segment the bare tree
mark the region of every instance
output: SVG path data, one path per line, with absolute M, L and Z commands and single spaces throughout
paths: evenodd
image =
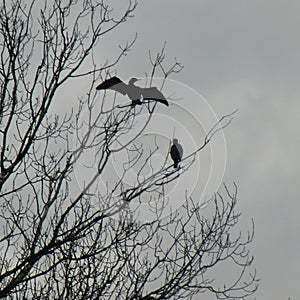
M 257 280 L 255 274 L 247 276 L 252 259 L 247 250 L 247 246 L 252 240 L 251 232 L 244 240 L 235 230 L 239 215 L 234 212 L 236 201 L 236 187 L 232 193 L 225 186 L 225 199 L 221 194 L 217 194 L 204 213 L 200 206 L 187 197 L 180 212 L 173 212 L 166 218 L 159 218 L 165 203 L 165 187 L 189 169 L 195 160 L 196 154 L 204 148 L 215 134 L 230 123 L 230 115 L 222 117 L 204 138 L 202 146 L 183 158 L 180 169 L 174 169 L 167 159 L 159 169 L 152 168 L 150 175 L 142 176 L 143 168 L 154 156 L 158 148 L 154 148 L 142 163 L 131 186 L 123 182 L 132 166 L 144 159 L 142 147 L 135 146 L 134 142 L 148 125 L 158 104 L 150 101 L 140 106 L 119 104 L 117 99 L 105 100 L 106 96 L 99 97 L 95 90 L 96 83 L 113 73 L 116 65 L 126 54 L 136 39 L 120 48 L 120 54 L 111 62 L 105 61 L 100 67 L 93 54 L 99 49 L 102 37 L 109 34 L 133 15 L 137 2 L 129 0 L 125 11 L 116 13 L 104 1 L 78 0 L 29 1 L 17 0 L 8 1 L 2 0 L 0 10 L 1 59 L 0 64 L 0 141 L 0 189 L 1 193 L 0 208 L 1 227 L 0 248 L 0 297 L 10 299 L 186 299 L 200 292 L 212 293 L 219 299 L 243 298 L 257 290 Z M 137 221 L 128 209 L 128 204 L 134 201 L 142 201 L 145 196 L 155 199 L 157 219 L 147 222 Z M 82 97 L 75 100 L 77 107 L 66 108 L 66 112 L 56 111 L 56 104 L 69 87 L 69 81 L 73 84 L 84 79 L 88 87 Z M 148 76 L 150 85 L 153 77 L 159 72 L 165 79 L 183 67 L 177 62 L 167 68 L 164 64 L 164 49 L 151 60 L 152 68 Z M 124 152 L 129 159 L 122 164 L 122 173 L 118 179 L 107 182 L 100 186 L 99 181 L 109 169 L 113 154 Z M 224 278 L 225 285 L 214 285 L 212 271 L 224 262 L 231 262 L 236 268 L 233 278 Z M 93 169 L 88 169 L 88 176 L 77 187 L 76 182 L 76 167 L 85 161 L 85 153 L 92 153 Z M 138 114 L 147 111 L 141 128 L 134 131 Z

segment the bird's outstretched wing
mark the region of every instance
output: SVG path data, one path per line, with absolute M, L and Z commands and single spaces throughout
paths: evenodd
M 106 80 L 96 87 L 96 90 L 100 90 L 109 89 L 116 91 L 124 95 L 128 94 L 127 93 L 127 85 L 123 82 L 117 77 L 115 76 L 111 78 Z
M 169 106 L 168 102 L 164 95 L 155 87 L 152 87 L 148 88 L 143 88 L 142 91 L 142 95 L 144 100 L 154 100 L 159 102 L 167 106 Z

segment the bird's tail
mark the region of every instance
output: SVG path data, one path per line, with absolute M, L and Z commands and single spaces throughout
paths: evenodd
M 178 168 L 179 161 L 177 160 L 175 160 L 174 163 L 174 168 Z

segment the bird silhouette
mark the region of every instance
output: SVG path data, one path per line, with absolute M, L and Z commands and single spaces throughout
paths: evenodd
M 153 100 L 161 103 L 167 106 L 169 106 L 168 102 L 164 95 L 155 87 L 145 88 L 138 87 L 134 83 L 140 79 L 135 78 L 131 78 L 127 84 L 117 77 L 115 76 L 106 80 L 96 87 L 96 90 L 103 90 L 110 89 L 120 93 L 124 95 L 128 94 L 127 95 L 132 102 L 133 105 L 141 105 L 143 100 Z
M 173 145 L 171 146 L 170 153 L 171 157 L 174 162 L 174 168 L 178 168 L 178 165 L 182 158 L 183 154 L 183 150 L 182 146 L 178 143 L 178 139 L 176 138 L 174 138 L 173 141 Z

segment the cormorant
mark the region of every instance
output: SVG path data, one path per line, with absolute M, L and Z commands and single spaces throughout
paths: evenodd
M 142 104 L 142 100 L 154 100 L 159 102 L 167 106 L 169 105 L 167 100 L 163 94 L 155 87 L 145 88 L 139 87 L 133 84 L 140 79 L 135 78 L 131 78 L 127 84 L 122 81 L 117 77 L 115 76 L 106 80 L 96 87 L 96 90 L 111 89 L 125 95 L 127 94 L 133 105 Z
M 178 143 L 178 139 L 176 138 L 174 138 L 173 141 L 173 145 L 171 147 L 170 153 L 171 157 L 174 162 L 174 168 L 178 168 L 178 165 L 182 158 L 183 154 L 183 150 L 182 146 Z

